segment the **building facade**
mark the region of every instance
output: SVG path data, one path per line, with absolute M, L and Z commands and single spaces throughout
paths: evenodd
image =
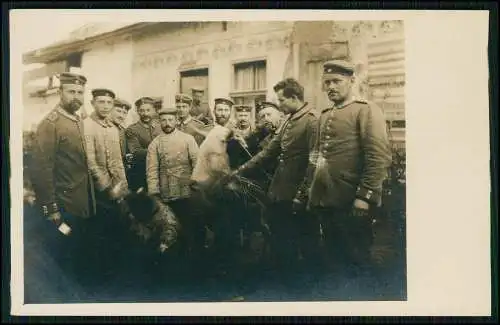
M 24 63 L 44 63 L 45 67 L 25 74 L 25 85 L 34 80 L 47 80 L 47 87 L 34 91 L 25 86 L 24 108 L 25 116 L 31 116 L 25 127 L 35 125 L 57 102 L 57 79 L 53 75 L 65 71 L 80 72 L 88 78 L 85 110 L 90 113 L 90 89 L 97 87 L 112 88 L 119 96 L 132 103 L 141 96 L 159 97 L 163 99 L 164 105 L 174 106 L 174 95 L 178 92 L 190 93 L 192 87 L 205 89 L 205 100 L 212 108 L 214 99 L 218 97 L 231 97 L 236 104 L 248 104 L 254 107 L 260 100 L 275 101 L 274 84 L 285 77 L 296 77 L 305 87 L 306 101 L 320 110 L 329 104 L 321 82 L 321 65 L 327 60 L 334 58 L 349 58 L 357 63 L 357 95 L 376 101 L 384 108 L 393 135 L 404 141 L 404 29 L 401 21 L 327 21 L 305 22 L 281 21 L 225 21 L 219 22 L 164 22 L 131 24 L 101 31 L 91 26 L 79 30 L 76 37 L 24 55 Z M 138 119 L 134 109 L 130 111 L 128 124 Z

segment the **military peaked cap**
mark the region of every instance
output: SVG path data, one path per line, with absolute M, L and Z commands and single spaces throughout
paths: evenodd
M 131 104 L 124 100 L 120 98 L 115 98 L 114 105 L 116 107 L 120 107 L 126 109 L 128 112 L 131 108 Z
M 234 107 L 236 112 L 250 112 L 252 111 L 252 107 L 247 105 L 235 105 Z
M 204 88 L 198 87 L 193 87 L 191 88 L 192 92 L 203 92 L 205 91 Z
M 269 102 L 262 102 L 262 104 L 261 102 L 259 106 L 258 104 L 257 111 L 259 111 L 267 107 L 272 107 L 278 110 L 279 110 L 278 104 L 277 106 L 275 103 Z
M 184 103 L 191 104 L 193 101 L 192 97 L 186 94 L 180 93 L 175 95 L 175 102 L 178 103 Z
M 171 108 L 163 107 L 158 112 L 158 114 L 159 116 L 164 115 L 177 115 L 177 110 L 175 108 Z
M 339 73 L 351 75 L 354 74 L 355 68 L 354 64 L 352 62 L 343 60 L 330 60 L 332 61 L 328 61 L 323 64 L 323 74 L 325 75 Z
M 116 97 L 115 93 L 111 90 L 104 88 L 96 88 L 91 91 L 91 93 L 94 98 L 100 96 L 108 96 L 114 99 L 116 98 Z
M 68 84 L 85 85 L 87 81 L 87 78 L 82 75 L 71 73 L 62 73 L 58 76 L 61 84 Z
M 214 103 L 215 105 L 220 104 L 224 104 L 228 105 L 232 107 L 234 104 L 231 100 L 224 98 L 216 98 L 214 101 Z
M 136 108 L 137 108 L 144 104 L 148 104 L 155 105 L 155 100 L 153 98 L 149 97 L 142 97 L 135 101 L 135 104 Z

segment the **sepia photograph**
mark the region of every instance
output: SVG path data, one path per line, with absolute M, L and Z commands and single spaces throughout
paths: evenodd
M 408 302 L 407 212 L 406 177 L 407 37 L 405 17 L 390 19 L 271 20 L 231 19 L 168 20 L 138 19 L 124 21 L 74 14 L 63 19 L 43 20 L 44 30 L 24 40 L 19 60 L 22 64 L 22 124 L 22 177 L 23 199 L 22 210 L 22 294 L 24 304 L 294 302 Z

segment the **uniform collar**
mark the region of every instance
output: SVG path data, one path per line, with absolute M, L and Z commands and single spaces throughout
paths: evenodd
M 298 110 L 292 114 L 290 115 L 289 119 L 293 121 L 297 120 L 301 117 L 307 113 L 311 110 L 311 107 L 308 107 L 308 103 L 306 101 L 303 106 Z
M 64 110 L 60 104 L 59 103 L 56 107 L 56 111 L 63 116 L 64 116 L 76 122 L 78 122 L 80 121 L 80 117 L 79 116 L 75 114 L 71 114 Z
M 156 120 L 152 119 L 150 124 L 146 124 L 144 123 L 140 120 L 138 121 L 139 125 L 141 125 L 143 128 L 148 129 L 154 128 L 156 125 Z
M 101 126 L 105 128 L 110 127 L 112 127 L 114 124 L 110 121 L 107 119 L 102 119 L 98 117 L 96 112 L 95 111 L 91 113 L 90 118 L 100 125 Z
M 338 105 L 335 105 L 335 104 L 328 108 L 322 111 L 327 111 L 333 109 L 341 109 L 358 100 L 357 99 L 355 96 L 351 96 L 351 97 L 345 100 L 345 101 Z
M 162 134 L 165 136 L 169 137 L 173 136 L 178 133 L 178 129 L 176 128 L 170 133 L 165 133 L 162 129 Z

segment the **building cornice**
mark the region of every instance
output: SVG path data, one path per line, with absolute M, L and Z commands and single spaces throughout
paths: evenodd
M 64 41 L 42 48 L 28 52 L 23 54 L 23 63 L 25 65 L 38 63 L 44 64 L 60 60 L 65 57 L 70 53 L 85 51 L 91 43 L 101 41 L 105 41 L 110 39 L 133 34 L 133 33 L 141 31 L 146 28 L 157 24 L 159 23 L 135 23 L 112 31 L 99 34 L 80 40 L 72 40 Z

